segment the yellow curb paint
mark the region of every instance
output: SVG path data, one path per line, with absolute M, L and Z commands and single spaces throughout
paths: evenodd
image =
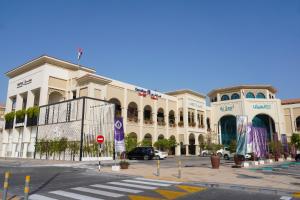
M 166 199 L 171 200 L 187 195 L 189 193 L 183 192 L 174 191 L 166 190 L 161 190 L 159 189 L 154 191 L 165 197 Z
M 163 200 L 159 198 L 150 197 L 146 196 L 138 196 L 134 195 L 130 195 L 128 196 L 130 200 Z
M 182 185 L 179 185 L 175 186 L 185 191 L 190 193 L 199 192 L 207 189 L 208 188 L 200 187 L 192 186 Z
M 296 198 L 300 198 L 300 192 L 297 192 L 292 195 L 292 196 Z

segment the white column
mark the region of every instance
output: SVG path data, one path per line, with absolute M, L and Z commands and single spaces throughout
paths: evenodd
M 6 143 L 2 143 L 2 150 L 1 157 L 6 157 L 6 148 L 7 144 Z
M 140 121 L 139 122 L 139 136 L 141 142 L 143 139 L 143 131 L 144 121 L 143 110 L 144 112 L 143 98 L 144 97 L 140 96 L 140 105 L 138 109 L 138 117 Z
M 30 144 L 26 142 L 22 145 L 24 145 L 23 148 L 22 156 L 23 158 L 27 158 L 28 144 Z
M 11 157 L 15 157 L 16 149 L 16 143 L 12 143 L 12 152 Z
M 175 149 L 175 154 L 176 156 L 180 156 L 181 155 L 181 151 L 180 144 L 176 146 Z
M 123 109 L 122 108 L 123 112 L 122 110 L 123 117 L 123 121 L 124 131 L 125 135 L 127 131 L 127 113 L 128 109 L 127 111 L 128 106 L 127 93 L 127 88 L 124 88 L 124 102 L 123 104 L 125 105 L 122 105 Z
M 294 116 L 293 110 L 294 109 L 290 108 L 290 115 L 291 121 L 292 125 L 291 123 L 292 127 L 292 133 L 295 132 L 296 132 L 296 120 Z
M 40 95 L 39 106 L 45 105 L 48 104 L 48 88 L 44 87 L 43 86 L 40 90 Z
M 189 145 L 185 145 L 186 151 L 186 156 L 190 155 L 189 154 L 189 147 L 188 149 Z
M 186 97 L 184 97 L 183 104 L 183 108 L 184 122 L 184 127 L 187 131 L 188 126 L 189 128 L 188 121 L 188 110 L 187 101 Z
M 154 104 L 152 112 L 152 117 L 154 125 L 154 138 L 152 139 L 155 139 L 151 142 L 154 144 L 158 139 L 157 136 L 158 138 L 158 133 L 157 128 L 158 124 L 157 123 L 157 101 L 154 101 Z

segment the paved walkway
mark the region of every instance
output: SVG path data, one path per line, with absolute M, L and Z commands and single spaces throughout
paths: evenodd
M 295 191 L 300 191 L 300 165 L 297 165 L 293 173 L 277 174 L 262 170 L 258 170 L 260 166 L 256 168 L 252 169 L 240 168 L 241 169 L 232 168 L 231 165 L 224 166 L 220 166 L 220 169 L 213 169 L 206 167 L 182 167 L 181 178 L 178 178 L 178 168 L 171 167 L 167 168 L 160 168 L 160 176 L 156 176 L 157 170 L 155 167 L 144 164 L 136 164 L 129 166 L 129 169 L 123 170 L 113 173 L 118 173 L 136 176 L 141 176 L 146 178 L 150 178 L 166 180 L 189 182 L 198 183 L 198 182 L 207 183 L 232 184 L 244 186 L 248 186 L 277 189 Z M 112 172 L 110 167 L 105 167 L 102 171 L 108 172 Z M 276 163 L 272 166 L 278 166 L 285 163 L 281 162 L 280 163 Z

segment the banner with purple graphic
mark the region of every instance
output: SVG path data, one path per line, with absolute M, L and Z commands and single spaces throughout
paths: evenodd
M 286 134 L 281 134 L 281 140 L 283 147 L 284 152 L 287 153 L 289 152 L 287 138 Z
M 115 152 L 118 153 L 118 152 L 121 153 L 125 151 L 125 143 L 124 139 L 125 137 L 123 123 L 123 118 L 121 117 L 115 117 L 114 131 L 115 147 Z
M 247 147 L 247 131 L 248 117 L 246 116 L 238 116 L 236 117 L 237 123 L 237 144 L 236 153 L 239 155 L 246 155 Z
M 258 127 L 249 126 L 248 129 L 248 134 L 247 149 L 247 153 L 254 153 L 257 157 L 262 158 L 266 156 L 267 152 L 267 129 Z

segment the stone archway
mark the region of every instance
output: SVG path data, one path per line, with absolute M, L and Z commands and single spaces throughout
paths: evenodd
M 236 140 L 236 117 L 232 115 L 226 115 L 219 119 L 220 128 L 221 142 L 224 146 L 229 146 L 231 142 L 231 141 Z
M 259 114 L 255 116 L 254 117 L 252 120 L 252 125 L 253 127 L 262 128 L 266 130 L 267 134 L 267 141 L 269 142 L 273 140 L 273 136 L 276 131 L 275 123 L 272 117 L 266 114 Z
M 171 155 L 175 155 L 175 153 L 176 145 L 174 146 L 170 147 L 169 154 Z M 171 135 L 169 139 L 170 143 L 175 143 L 176 144 L 176 138 L 173 134 L 172 137 Z
M 196 148 L 195 143 L 195 135 L 191 133 L 189 136 L 189 147 L 188 148 L 190 156 L 191 155 L 195 155 L 196 154 L 196 150 L 195 146 Z
M 51 104 L 60 102 L 65 100 L 64 94 L 60 93 L 62 92 L 57 91 L 53 91 L 51 92 L 50 93 L 48 99 L 48 104 Z

